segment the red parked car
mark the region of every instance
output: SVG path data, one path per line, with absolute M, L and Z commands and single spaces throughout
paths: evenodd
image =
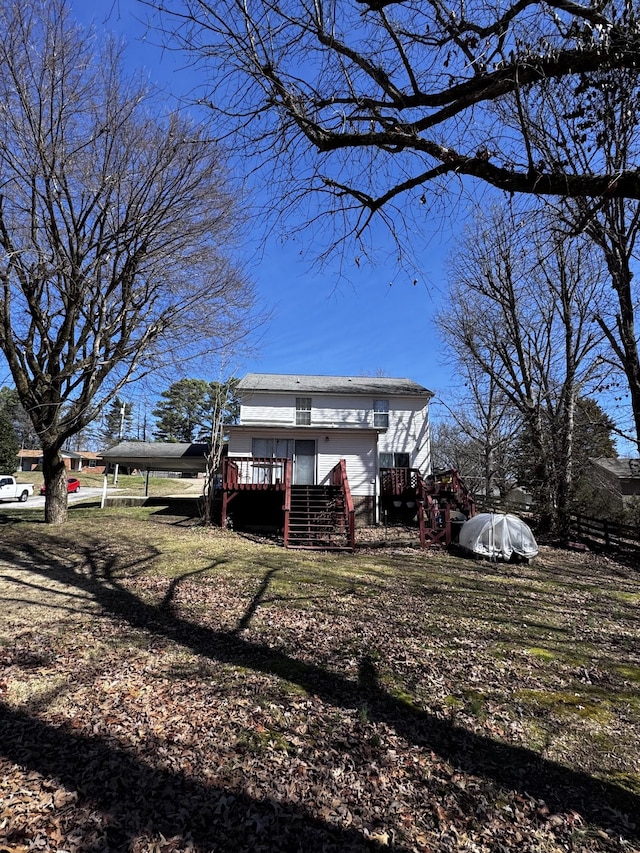
M 67 478 L 67 493 L 77 493 L 79 490 L 81 485 L 79 479 L 71 477 L 72 478 Z M 40 495 L 46 495 L 46 487 L 44 483 L 40 488 Z

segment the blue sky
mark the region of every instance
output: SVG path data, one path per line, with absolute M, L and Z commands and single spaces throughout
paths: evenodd
M 435 224 L 421 268 L 424 277 L 415 285 L 409 272 L 399 270 L 395 264 L 357 267 L 349 258 L 337 256 L 321 270 L 312 267 L 314 259 L 295 240 L 282 244 L 274 238 L 262 246 L 248 247 L 245 260 L 249 274 L 255 280 L 262 309 L 270 313 L 271 320 L 264 328 L 255 354 L 237 359 L 232 371 L 239 374 L 249 371 L 286 373 L 359 374 L 382 372 L 389 376 L 409 377 L 444 396 L 453 378 L 440 349 L 431 319 L 439 301 L 443 259 L 449 249 Z M 149 71 L 151 79 L 177 92 L 190 90 L 195 76 L 176 55 L 159 50 L 151 37 L 144 39 L 144 7 L 135 0 L 73 0 L 75 16 L 83 25 L 93 22 L 98 30 L 102 27 L 127 38 L 127 64 Z
M 466 212 L 462 205 L 448 209 L 448 219 L 432 211 L 433 221 L 426 221 L 424 233 L 415 236 L 415 244 L 424 247 L 416 259 L 419 273 L 400 269 L 393 259 L 394 251 L 390 236 L 381 227 L 375 231 L 373 241 L 378 257 L 391 259 L 390 263 L 363 263 L 359 266 L 346 254 L 338 254 L 320 270 L 300 235 L 283 242 L 275 236 L 263 243 L 248 244 L 241 260 L 256 285 L 260 310 L 270 313 L 271 320 L 262 329 L 256 351 L 239 355 L 222 372 L 222 376 L 256 372 L 360 375 L 382 373 L 387 376 L 410 377 L 436 393 L 431 409 L 434 419 L 452 420 L 446 407 L 454 407 L 459 383 L 451 355 L 436 333 L 433 317 L 437 310 L 456 310 L 445 299 L 446 282 L 445 263 Z M 191 91 L 203 81 L 182 55 L 159 48 L 157 35 L 146 33 L 144 5 L 137 0 L 71 0 L 76 19 L 123 36 L 126 40 L 128 69 L 143 69 L 152 81 L 177 95 Z M 610 399 L 600 401 L 611 415 L 626 423 L 628 416 L 627 406 Z M 152 407 L 166 382 L 154 390 L 147 388 L 136 396 Z M 197 375 L 195 370 L 189 374 L 198 378 L 220 378 Z M 620 452 L 629 452 L 625 445 Z

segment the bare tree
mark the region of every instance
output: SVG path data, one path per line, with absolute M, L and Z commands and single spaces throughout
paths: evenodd
M 457 375 L 459 388 L 450 399 L 451 405 L 445 405 L 446 413 L 445 420 L 435 424 L 432 438 L 434 465 L 441 468 L 456 468 L 461 474 L 467 486 L 477 495 L 484 495 L 488 501 L 496 490 L 503 496 L 509 486 L 515 484 L 515 478 L 509 464 L 511 453 L 521 421 L 521 415 L 497 384 L 491 371 L 487 372 L 471 359 L 459 359 Z M 448 347 L 446 337 L 442 345 Z
M 439 323 L 462 363 L 470 360 L 491 379 L 521 417 L 535 458 L 534 488 L 543 523 L 553 527 L 558 520 L 562 532 L 566 527 L 571 492 L 573 424 L 577 396 L 586 394 L 603 376 L 602 352 L 604 336 L 594 317 L 593 304 L 601 304 L 602 292 L 600 269 L 593 266 L 593 255 L 585 241 L 568 242 L 534 232 L 507 211 L 495 211 L 468 236 L 452 266 L 450 302 L 457 310 L 440 315 Z
M 252 289 L 226 258 L 236 226 L 221 156 L 202 128 L 175 114 L 163 114 L 145 87 L 123 77 L 120 47 L 109 40 L 101 47 L 72 21 L 66 0 L 38 0 L 34 3 L 6 2 L 1 8 L 0 75 L 0 342 L 22 404 L 28 412 L 41 442 L 46 493 L 45 520 L 57 523 L 67 518 L 65 472 L 61 451 L 64 441 L 87 426 L 127 383 L 161 365 L 211 351 L 246 332 L 246 312 L 251 305 Z
M 232 423 L 236 423 L 239 417 L 239 401 L 236 395 L 236 387 L 239 380 L 234 377 L 230 377 L 225 380 L 211 383 L 211 392 L 212 412 L 211 431 L 203 491 L 204 507 L 203 516 L 206 523 L 210 523 L 214 519 L 218 509 L 215 505 L 215 501 L 220 495 L 218 487 L 225 441 L 229 439 L 226 428 Z
M 640 90 L 637 73 L 622 68 L 590 75 L 578 74 L 565 90 L 555 88 L 547 80 L 539 91 L 527 90 L 523 95 L 519 119 L 548 170 L 571 169 L 575 172 L 594 174 L 601 170 L 620 175 L 630 168 L 637 168 L 640 156 Z M 614 360 L 623 369 L 629 390 L 635 427 L 635 441 L 640 443 L 640 360 L 636 311 L 638 294 L 632 267 L 638 259 L 637 247 L 640 224 L 640 205 L 637 201 L 605 194 L 601 199 L 574 198 L 555 204 L 558 217 L 565 221 L 568 234 L 585 233 L 603 255 L 612 289 L 616 296 L 616 308 L 609 314 L 599 313 L 598 320 L 609 342 Z
M 170 45 L 188 52 L 202 72 L 203 98 L 233 133 L 235 144 L 252 156 L 275 165 L 277 177 L 287 183 L 286 206 L 313 189 L 332 214 L 343 213 L 334 228 L 358 234 L 377 211 L 387 216 L 395 229 L 398 219 L 393 202 L 408 193 L 419 210 L 432 211 L 430 190 L 468 176 L 512 193 L 566 197 L 640 197 L 640 176 L 634 163 L 622 172 L 612 169 L 546 168 L 525 122 L 501 121 L 495 106 L 505 102 L 511 116 L 527 90 L 574 87 L 577 73 L 588 79 L 604 69 L 623 68 L 637 78 L 640 31 L 632 0 L 605 0 L 596 4 L 561 0 L 515 0 L 505 3 L 387 0 L 141 0 L 160 14 L 157 23 Z

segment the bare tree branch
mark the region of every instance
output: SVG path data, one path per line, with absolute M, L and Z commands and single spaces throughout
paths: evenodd
M 604 71 L 623 69 L 636 81 L 640 59 L 640 29 L 635 15 L 623 0 L 586 5 L 570 0 L 523 0 L 497 5 L 477 0 L 462 5 L 433 0 L 418 4 L 403 0 L 294 0 L 285 4 L 272 0 L 223 0 L 214 4 L 205 0 L 141 0 L 160 14 L 156 24 L 165 34 L 168 46 L 187 51 L 216 85 L 208 102 L 241 149 L 274 164 L 299 155 L 288 179 L 310 190 L 334 186 L 337 210 L 348 196 L 377 211 L 396 196 L 445 185 L 452 177 L 476 179 L 510 193 L 569 198 L 640 198 L 640 162 L 636 159 L 620 170 L 601 158 L 587 165 L 556 160 L 551 168 L 545 164 L 526 120 L 514 121 L 514 99 L 550 89 L 569 93 L 580 80 L 595 78 Z M 360 151 L 369 153 L 371 168 L 361 169 Z
M 45 4 L 4 3 L 0 16 L 3 35 L 0 51 L 0 343 L 21 400 L 42 443 L 47 494 L 46 520 L 61 521 L 66 515 L 66 492 L 60 451 L 65 440 L 86 427 L 126 384 L 169 361 L 226 347 L 247 332 L 247 314 L 252 304 L 252 288 L 228 259 L 237 219 L 227 186 L 223 159 L 203 127 L 160 108 L 146 88 L 123 76 L 119 47 L 109 41 L 98 54 L 87 34 L 74 26 L 65 0 Z

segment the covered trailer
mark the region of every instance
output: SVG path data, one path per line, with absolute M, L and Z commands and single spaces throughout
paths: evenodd
M 538 545 L 529 526 L 520 518 L 512 514 L 494 513 L 480 513 L 464 522 L 460 528 L 459 539 L 460 547 L 477 555 L 492 559 L 509 561 L 519 559 L 529 561 L 538 554 Z

